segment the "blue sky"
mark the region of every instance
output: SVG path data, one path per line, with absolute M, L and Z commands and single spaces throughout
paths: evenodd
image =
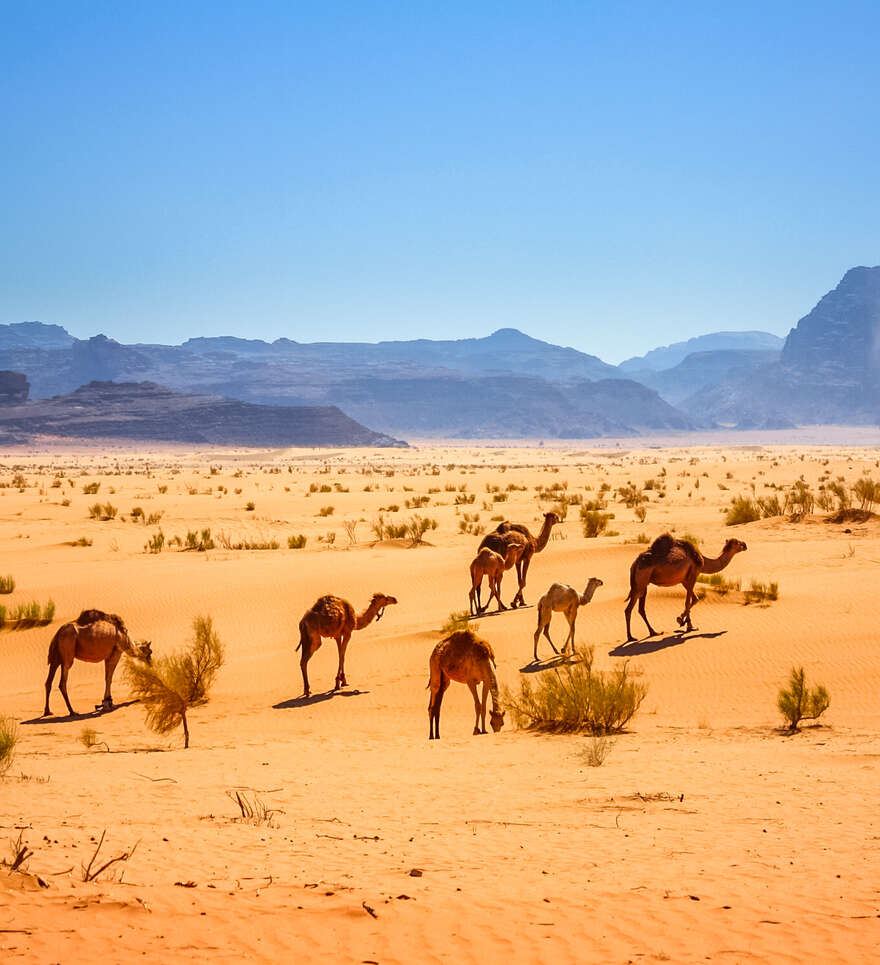
M 175 341 L 212 334 L 333 340 L 478 336 L 506 325 L 616 361 L 659 345 L 712 330 L 760 328 L 783 334 L 853 265 L 880 263 L 878 8 L 876 4 L 538 3 L 151 3 L 3 3 L 0 47 L 0 322 L 35 320 L 60 323 L 80 338 L 103 332 L 122 341 Z

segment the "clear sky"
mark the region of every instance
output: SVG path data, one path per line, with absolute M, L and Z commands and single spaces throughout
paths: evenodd
M 616 361 L 661 344 L 713 330 L 759 328 L 783 334 L 853 265 L 880 263 L 879 5 L 872 3 L 484 2 L 144 2 L 0 2 L 0 321 L 59 322 L 80 338 L 103 332 L 122 341 L 179 342 L 192 335 L 335 340 L 477 336 L 506 325 Z

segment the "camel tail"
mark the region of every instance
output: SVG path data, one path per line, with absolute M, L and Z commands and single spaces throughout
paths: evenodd
M 299 625 L 300 635 L 300 641 L 294 651 L 298 651 L 302 648 L 304 648 L 304 642 L 306 639 L 307 635 L 303 626 L 302 620 Z

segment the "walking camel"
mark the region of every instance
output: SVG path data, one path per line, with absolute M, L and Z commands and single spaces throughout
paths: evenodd
M 300 663 L 303 678 L 304 696 L 309 697 L 311 692 L 308 679 L 307 666 L 309 660 L 322 644 L 322 638 L 327 637 L 336 639 L 339 656 L 339 665 L 333 690 L 347 685 L 344 666 L 345 652 L 353 631 L 362 629 L 369 625 L 373 619 L 380 620 L 386 606 L 397 604 L 396 598 L 375 592 L 368 606 L 362 613 L 356 614 L 354 608 L 348 601 L 333 595 L 322 596 L 303 616 L 299 624 L 300 642 L 296 649 L 302 651 Z
M 537 647 L 542 630 L 555 653 L 559 653 L 549 635 L 549 627 L 553 612 L 564 612 L 569 625 L 569 633 L 561 653 L 566 654 L 570 643 L 572 652 L 574 652 L 575 626 L 579 607 L 589 604 L 597 588 L 603 585 L 602 579 L 593 577 L 589 580 L 583 594 L 579 595 L 575 589 L 568 585 L 557 583 L 552 584 L 548 591 L 539 599 L 537 627 L 534 636 L 534 661 L 538 660 Z
M 664 533 L 655 540 L 649 549 L 638 556 L 631 566 L 630 577 L 630 589 L 625 610 L 627 643 L 635 640 L 631 632 L 631 612 L 637 601 L 639 612 L 651 636 L 658 634 L 651 626 L 645 613 L 645 603 L 648 586 L 652 584 L 667 587 L 682 584 L 686 589 L 685 609 L 677 619 L 680 627 L 686 625 L 687 632 L 694 629 L 690 617 L 690 610 L 697 600 L 694 588 L 699 573 L 715 574 L 723 570 L 737 553 L 747 550 L 746 542 L 733 538 L 727 540 L 720 555 L 715 559 L 704 557 L 690 541 L 675 539 L 670 533 Z
M 75 621 L 63 624 L 55 634 L 50 643 L 47 658 L 49 669 L 45 685 L 46 702 L 42 717 L 50 716 L 49 698 L 52 685 L 57 669 L 61 668 L 59 688 L 67 706 L 70 716 L 76 716 L 68 697 L 67 682 L 70 669 L 75 659 L 92 663 L 105 662 L 105 690 L 100 709 L 109 711 L 113 707 L 111 685 L 114 672 L 123 653 L 151 664 L 151 644 L 145 641 L 139 644 L 132 643 L 122 620 L 119 616 L 92 609 L 82 611 Z
M 429 659 L 430 676 L 429 681 L 430 695 L 428 708 L 429 718 L 429 739 L 439 739 L 439 718 L 443 696 L 451 681 L 461 682 L 468 686 L 474 699 L 475 715 L 474 735 L 486 734 L 486 721 L 487 699 L 491 694 L 492 702 L 490 724 L 494 732 L 498 732 L 504 725 L 504 713 L 500 703 L 493 651 L 490 644 L 469 630 L 454 632 L 436 645 Z M 482 698 L 478 697 L 477 688 L 482 682 Z
M 469 595 L 470 613 L 476 615 L 485 612 L 489 607 L 494 596 L 498 603 L 498 611 L 507 610 L 500 598 L 500 589 L 504 571 L 513 567 L 521 554 L 525 544 L 512 541 L 507 544 L 506 555 L 503 556 L 487 547 L 480 549 L 470 566 L 472 585 Z M 485 606 L 481 606 L 481 588 L 484 575 L 487 579 L 490 591 L 490 595 Z
M 527 541 L 524 551 L 516 563 L 519 586 L 518 591 L 512 602 L 510 607 L 525 606 L 523 593 L 531 560 L 534 554 L 542 551 L 548 542 L 553 526 L 560 522 L 559 517 L 553 512 L 544 513 L 544 522 L 541 530 L 536 538 L 525 525 L 507 521 L 500 523 L 494 532 L 486 535 L 480 544 L 480 549 L 487 547 L 502 555 L 506 551 L 498 547 L 506 545 L 501 537 L 508 537 L 513 533 L 521 534 Z

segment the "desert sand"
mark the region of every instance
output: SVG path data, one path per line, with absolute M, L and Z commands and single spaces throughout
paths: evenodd
M 0 958 L 4 963 L 313 961 L 318 962 L 870 962 L 880 946 L 880 644 L 876 624 L 880 522 L 774 518 L 728 528 L 723 515 L 735 495 L 767 495 L 798 480 L 880 478 L 877 435 L 856 445 L 681 443 L 506 448 L 456 444 L 391 451 L 248 451 L 61 445 L 0 452 L 0 574 L 13 574 L 17 587 L 0 604 L 55 601 L 51 625 L 0 631 L 0 713 L 19 720 L 16 762 L 0 783 L 0 857 L 20 834 L 33 851 L 24 874 L 0 868 Z M 583 589 L 591 575 L 605 582 L 578 618 L 577 644 L 595 646 L 597 666 L 608 669 L 628 659 L 649 687 L 646 700 L 601 767 L 588 767 L 584 735 L 538 735 L 507 724 L 500 733 L 472 737 L 473 707 L 467 688 L 454 683 L 442 704 L 442 740 L 428 742 L 428 658 L 450 613 L 468 609 L 468 564 L 495 517 L 525 522 L 537 533 L 542 515 L 564 496 L 594 499 L 605 483 L 612 535 L 584 539 L 576 503 L 530 567 L 525 609 L 479 617 L 479 633 L 494 645 L 501 684 L 514 688 L 531 662 L 536 599 L 556 580 Z M 116 673 L 113 712 L 91 713 L 103 694 L 103 665 L 74 664 L 69 695 L 81 718 L 68 718 L 56 688 L 50 718 L 41 719 L 48 641 L 86 606 L 115 612 L 160 655 L 187 644 L 195 616 L 209 614 L 227 650 L 210 702 L 190 712 L 191 748 L 178 731 L 161 737 L 146 728 L 142 706 L 128 700 L 122 665 Z M 695 632 L 675 633 L 684 590 L 650 588 L 647 613 L 662 634 L 649 639 L 634 615 L 637 643 L 626 646 L 623 610 L 631 560 L 664 530 L 693 535 L 713 557 L 730 535 L 749 543 L 724 576 L 779 583 L 778 601 L 744 605 L 742 593 L 708 594 L 694 609 Z M 400 601 L 352 639 L 345 662 L 349 686 L 333 694 L 336 644 L 326 641 L 309 666 L 313 697 L 304 701 L 297 652 L 299 618 L 321 593 L 339 593 L 361 610 L 376 590 Z M 775 696 L 795 663 L 830 691 L 831 706 L 818 725 L 785 735 Z M 380 515 L 397 524 L 418 513 L 438 522 L 417 548 L 404 539 L 375 541 L 371 526 Z M 80 872 L 106 829 L 102 856 L 136 851 L 89 883 Z M 269 809 L 265 820 L 244 820 L 229 793 L 237 790 Z M 629 482 L 646 494 L 644 522 L 614 494 Z M 204 553 L 171 543 L 209 527 L 216 546 Z M 89 518 L 97 501 L 117 507 L 112 519 Z M 166 545 L 152 554 L 144 546 L 161 527 Z M 509 603 L 517 586 L 508 572 L 501 596 Z M 79 739 L 88 726 L 101 742 L 88 749 Z M 551 632 L 560 645 L 567 629 L 557 614 Z M 229 549 L 237 543 L 272 544 L 278 549 Z M 301 534 L 306 547 L 288 549 L 288 537 Z

